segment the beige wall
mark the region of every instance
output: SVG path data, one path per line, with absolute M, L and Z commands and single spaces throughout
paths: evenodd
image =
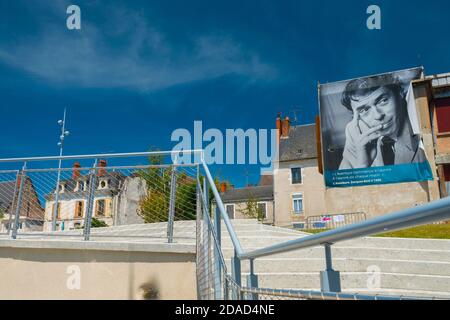
M 323 177 L 318 171 L 316 158 L 307 160 L 280 163 L 274 174 L 275 219 L 275 225 L 288 225 L 295 221 L 303 221 L 306 216 L 320 215 L 325 213 L 324 195 L 325 189 Z M 303 197 L 303 204 L 304 214 L 300 215 L 293 215 L 292 195 L 296 193 L 302 193 Z M 291 184 L 291 166 L 298 166 L 302 167 L 302 184 Z
M 80 198 L 75 198 L 67 200 L 59 200 L 60 206 L 60 212 L 59 219 L 57 219 L 57 223 L 62 223 L 60 222 L 65 221 L 65 230 L 74 229 L 74 224 L 77 223 L 84 225 L 84 220 L 87 208 L 87 203 L 86 199 Z M 114 214 L 112 209 L 113 199 L 110 197 L 95 197 L 94 201 L 93 212 L 93 217 L 103 221 L 111 227 L 114 223 Z M 53 201 L 46 201 L 45 208 L 45 214 L 44 231 L 51 231 L 52 226 L 53 206 L 55 202 Z M 97 201 L 99 200 L 105 200 L 105 215 L 100 217 L 96 215 Z M 83 212 L 82 217 L 75 217 L 76 205 L 78 201 L 84 201 Z
M 236 202 L 230 203 L 224 203 L 225 209 L 227 205 L 234 205 L 234 219 L 249 219 L 250 217 L 244 215 L 244 211 L 247 207 L 247 203 L 245 202 Z M 272 224 L 273 222 L 273 216 L 274 208 L 273 201 L 257 201 L 257 203 L 265 203 L 266 205 L 266 214 L 267 218 L 262 222 L 264 223 L 268 223 Z
M 144 291 L 157 290 L 160 299 L 196 299 L 195 253 L 169 253 L 83 250 L 18 248 L 0 247 L 0 299 L 143 299 Z M 68 285 L 76 283 L 71 281 L 80 270 L 80 289 L 69 289 Z

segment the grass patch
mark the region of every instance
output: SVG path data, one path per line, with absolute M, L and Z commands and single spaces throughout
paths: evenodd
M 304 229 L 300 230 L 300 231 L 313 234 L 316 234 L 331 230 L 332 229 L 307 229 L 303 230 Z
M 397 231 L 384 233 L 375 236 L 379 237 L 387 237 L 410 238 L 415 238 L 438 239 L 450 239 L 450 224 L 446 223 L 448 224 L 443 224 L 425 225 Z
M 436 224 L 420 226 L 402 230 L 374 235 L 374 237 L 385 237 L 408 238 L 412 238 L 435 239 L 450 239 L 450 223 L 445 224 Z M 328 229 L 307 229 L 302 231 L 313 234 L 316 234 L 330 230 Z

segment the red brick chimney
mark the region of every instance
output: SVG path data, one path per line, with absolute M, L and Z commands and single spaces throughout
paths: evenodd
M 284 120 L 282 120 L 282 125 L 281 123 L 282 131 L 281 137 L 286 138 L 290 137 L 289 136 L 290 128 L 290 121 L 289 117 L 286 116 Z
M 106 169 L 105 169 L 107 165 L 107 161 L 103 159 L 99 161 L 98 168 L 99 168 L 98 171 L 98 176 L 100 177 L 105 175 L 106 173 Z
M 227 190 L 227 184 L 223 182 L 222 182 L 220 186 L 221 193 L 225 193 Z
M 281 133 L 282 127 L 281 112 L 279 112 L 277 117 L 276 120 L 277 139 L 278 143 L 279 142 L 282 132 Z
M 72 178 L 73 180 L 77 180 L 80 176 L 81 175 L 80 170 L 81 166 L 79 162 L 75 162 L 73 165 L 73 171 Z

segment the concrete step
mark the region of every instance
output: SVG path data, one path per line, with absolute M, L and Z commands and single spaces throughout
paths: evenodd
M 379 288 L 372 285 L 374 274 L 365 272 L 341 272 L 341 284 L 343 291 L 352 291 L 357 287 L 359 290 L 372 291 L 380 289 L 394 289 L 414 291 L 426 291 L 440 293 L 445 293 L 450 296 L 450 276 L 422 275 L 417 275 L 393 273 L 379 273 L 380 279 Z M 311 290 L 320 288 L 320 278 L 318 272 L 304 272 L 300 273 L 286 273 L 282 274 L 266 273 L 262 273 L 258 275 L 259 287 L 264 288 L 301 288 L 304 290 Z M 244 272 L 243 277 L 248 276 Z
M 432 239 L 420 239 L 398 238 L 370 237 L 355 239 L 342 242 L 336 244 L 335 246 L 352 247 L 373 247 L 392 248 L 415 249 L 445 250 L 450 250 L 450 240 Z
M 393 260 L 409 260 L 432 261 L 450 262 L 450 250 L 426 250 L 404 249 L 380 248 L 338 247 L 334 247 L 332 250 L 333 259 L 338 258 L 361 258 L 370 259 Z M 319 258 L 324 259 L 324 251 L 323 247 L 316 247 L 306 249 L 287 252 L 271 255 L 270 258 Z M 232 246 L 223 246 L 223 254 L 226 259 L 228 259 L 232 257 L 234 253 Z M 247 247 L 246 250 L 253 250 L 258 248 Z
M 420 274 L 450 276 L 450 262 L 423 261 L 415 260 L 391 260 L 369 259 L 356 259 L 338 258 L 333 260 L 333 267 L 335 270 L 349 272 L 366 272 L 369 270 L 376 270 L 387 273 L 397 273 Z M 319 272 L 325 269 L 325 263 L 324 259 L 317 258 L 299 259 L 295 258 L 277 259 L 273 259 L 261 258 L 254 261 L 255 273 L 275 273 L 279 272 L 283 273 L 290 272 Z M 242 272 L 249 272 L 249 263 L 245 260 L 242 264 Z M 226 260 L 229 270 L 231 270 L 230 258 Z

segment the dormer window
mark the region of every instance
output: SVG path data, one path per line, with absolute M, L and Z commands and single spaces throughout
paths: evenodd
M 102 180 L 104 179 L 100 180 L 99 185 L 99 189 L 104 189 L 108 188 L 108 180 Z

